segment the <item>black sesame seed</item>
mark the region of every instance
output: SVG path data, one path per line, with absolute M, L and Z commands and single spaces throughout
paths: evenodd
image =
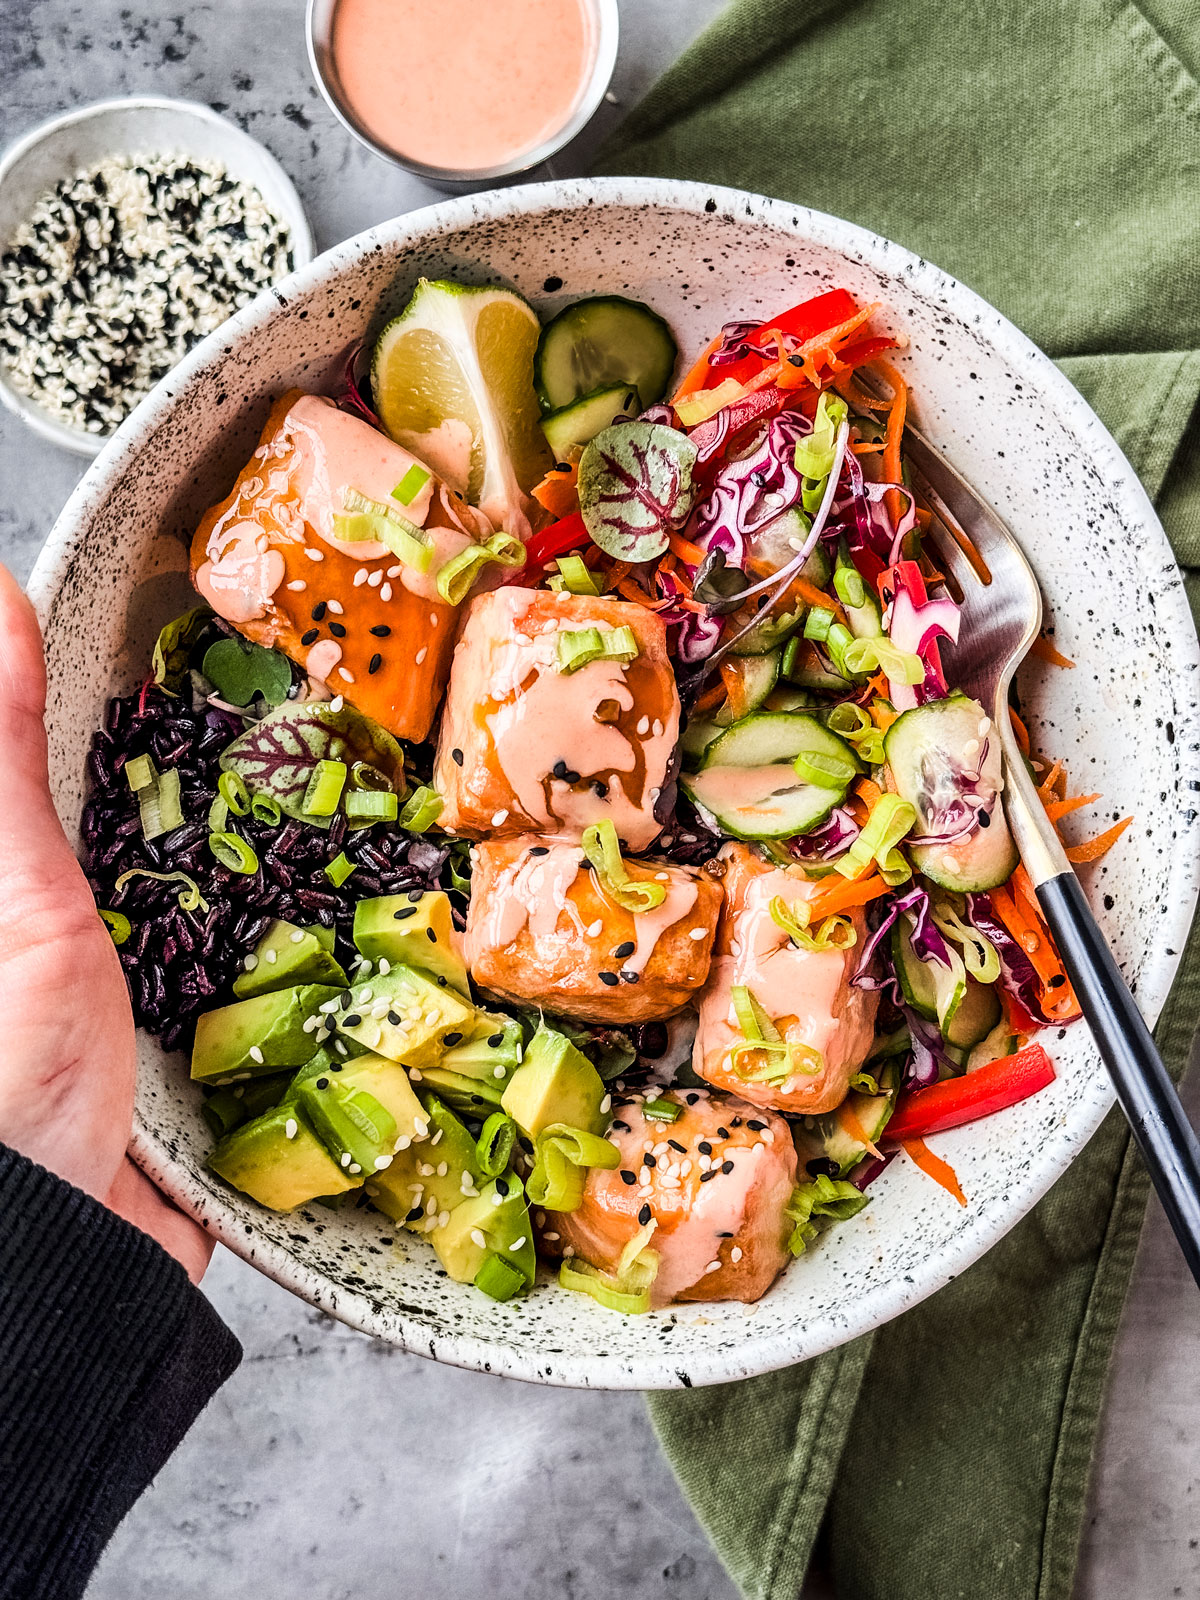
M 702 1154 L 710 1156 L 712 1153 L 712 1146 L 709 1141 L 705 1140 L 698 1144 L 698 1151 Z
M 634 941 L 625 941 L 614 949 L 613 954 L 614 958 L 621 960 L 633 954 L 635 950 L 636 946 Z
M 560 759 L 551 770 L 552 776 L 559 779 L 565 779 L 568 770 L 565 761 Z
M 548 855 L 549 851 L 548 847 L 542 846 L 536 846 L 530 848 L 528 853 L 530 857 L 542 857 Z
M 717 1233 L 716 1237 L 723 1239 L 733 1238 L 734 1234 L 729 1231 L 722 1231 Z
M 718 1169 L 713 1168 L 701 1174 L 699 1180 L 702 1184 L 712 1180 L 717 1174 Z
M 306 647 L 314 644 L 319 636 L 318 630 L 314 628 L 306 631 L 301 637 L 300 643 Z
M 681 1143 L 672 1138 L 667 1141 L 671 1148 L 675 1149 L 678 1153 L 686 1154 L 686 1147 Z
M 422 1217 L 424 1213 L 422 1208 L 419 1206 L 412 1209 L 406 1214 L 405 1221 L 410 1222 L 416 1221 Z
M 323 620 L 326 614 L 327 606 L 327 602 L 321 600 L 312 609 L 310 614 L 313 621 L 319 622 Z
M 425 890 L 418 888 L 414 888 L 407 891 L 407 896 L 411 904 L 418 904 L 424 896 Z
M 491 1048 L 498 1048 L 503 1044 L 504 1038 L 503 1032 L 498 1032 L 488 1037 L 486 1041 L 487 1045 Z
M 347 631 L 345 625 L 335 621 L 329 622 L 329 630 L 336 638 L 345 638 Z
M 620 978 L 624 981 L 631 984 L 635 984 L 640 981 L 640 974 L 631 970 L 625 969 L 620 972 Z
M 1048 980 L 1048 987 L 1053 988 L 1057 988 L 1063 985 L 1066 981 L 1065 976 L 1060 973 L 1051 976 Z
M 315 1086 L 318 1090 L 323 1090 L 329 1087 L 329 1080 L 325 1077 L 316 1079 Z
M 727 1140 L 731 1137 L 729 1129 L 719 1125 L 717 1131 L 720 1137 Z
M 686 1097 L 687 1104 L 693 1106 L 698 1103 L 699 1097 L 698 1093 L 689 1093 Z
M 638 1223 L 644 1226 L 650 1222 L 652 1214 L 651 1208 L 648 1203 L 644 1203 L 638 1213 Z
M 461 768 L 464 762 L 464 755 L 461 749 L 456 748 L 451 751 L 452 760 Z
M 330 1070 L 335 1073 L 340 1073 L 343 1069 L 345 1063 L 337 1062 L 332 1062 L 330 1065 Z
M 734 1162 L 730 1159 L 726 1159 L 721 1165 L 720 1170 L 723 1174 L 728 1175 L 734 1171 Z
M 655 1168 L 657 1164 L 657 1159 L 652 1153 L 646 1152 L 643 1163 L 648 1168 Z
M 391 1009 L 387 1014 L 387 1021 L 393 1026 L 399 1026 L 402 1020 L 401 1016 Z
M 448 1047 L 453 1047 L 461 1042 L 463 1035 L 461 1031 L 453 1031 L 443 1036 L 443 1044 Z
M 750 1129 L 756 1131 L 763 1131 L 767 1125 L 762 1121 L 755 1119 L 749 1119 L 745 1125 Z
M 389 625 L 383 624 L 379 624 L 371 627 L 369 631 L 373 636 L 382 638 L 390 636 L 391 630 Z
M 609 986 L 616 986 L 620 981 L 616 973 L 609 971 L 599 971 L 599 977 L 601 982 Z
M 432 927 L 427 927 L 425 931 L 427 939 L 432 943 L 437 943 L 437 936 Z
M 828 1157 L 819 1157 L 806 1162 L 806 1170 L 810 1176 L 815 1178 L 823 1175 L 833 1178 L 837 1177 L 840 1171 L 838 1163 Z
M 394 920 L 404 920 L 416 914 L 416 906 L 409 906 L 396 910 L 393 914 Z
M 448 983 L 447 977 L 439 975 L 436 980 L 438 986 L 442 987 L 446 987 Z
M 382 664 L 382 657 L 378 652 L 372 655 L 368 664 L 368 675 L 373 675 L 378 671 Z
M 561 775 L 568 784 L 574 784 L 580 782 L 580 774 L 576 771 L 568 769 Z
M 636 1182 L 636 1175 L 631 1171 L 622 1168 L 620 1175 L 621 1179 L 627 1186 L 633 1186 Z
M 361 1015 L 354 1013 L 348 1013 L 343 1019 L 345 1026 L 350 1027 L 356 1027 L 361 1025 L 362 1019 Z
M 495 1182 L 496 1191 L 503 1197 L 507 1197 L 509 1190 L 508 1182 L 503 1178 L 498 1178 Z
M 741 1127 L 743 1119 L 739 1117 L 734 1117 L 731 1121 L 731 1128 Z
M 620 1119 L 614 1119 L 611 1124 L 611 1128 L 625 1132 L 631 1131 L 629 1124 Z

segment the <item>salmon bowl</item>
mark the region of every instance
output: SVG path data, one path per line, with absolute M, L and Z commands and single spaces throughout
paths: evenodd
M 88 747 L 109 697 L 137 690 L 162 622 L 190 607 L 189 545 L 206 512 L 229 493 L 279 399 L 294 390 L 333 395 L 343 383 L 347 352 L 381 331 L 423 278 L 513 288 L 544 317 L 587 295 L 646 301 L 671 325 L 686 366 L 723 324 L 760 324 L 784 307 L 837 288 L 882 307 L 873 325 L 895 336 L 921 427 L 1014 527 L 1040 578 L 1058 650 L 1079 664 L 1071 671 L 1031 661 L 1021 675 L 1021 708 L 1033 739 L 1104 795 L 1105 817 L 1136 819 L 1114 848 L 1083 875 L 1088 896 L 1148 1019 L 1158 1016 L 1177 966 L 1196 895 L 1200 658 L 1178 571 L 1154 514 L 1129 465 L 1088 406 L 1040 352 L 971 291 L 899 247 L 838 219 L 732 190 L 652 180 L 606 179 L 542 184 L 448 202 L 384 225 L 335 248 L 260 298 L 205 341 L 137 409 L 91 468 L 58 520 L 30 582 L 47 640 L 52 780 L 59 813 L 76 840 L 88 791 Z M 213 1141 L 185 1055 L 141 1031 L 132 1154 L 160 1187 L 231 1249 L 327 1313 L 401 1347 L 455 1364 L 551 1384 L 607 1388 L 661 1388 L 735 1380 L 800 1361 L 880 1325 L 957 1276 L 1026 1213 L 1081 1149 L 1113 1102 L 1110 1086 L 1084 1027 L 1042 1029 L 1056 1075 L 1034 1098 L 937 1137 L 937 1151 L 956 1171 L 965 1206 L 900 1158 L 872 1181 L 869 1205 L 849 1223 L 830 1230 L 755 1301 L 676 1301 L 640 1315 L 616 1315 L 540 1274 L 528 1295 L 496 1301 L 451 1278 L 425 1244 L 360 1209 L 306 1204 L 277 1214 L 230 1187 L 207 1164 Z

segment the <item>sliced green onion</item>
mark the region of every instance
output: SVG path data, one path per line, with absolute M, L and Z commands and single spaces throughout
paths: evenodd
M 549 1210 L 568 1212 L 577 1209 L 583 1198 L 587 1168 L 596 1167 L 610 1170 L 620 1166 L 620 1152 L 606 1138 L 556 1122 L 544 1128 L 535 1139 L 535 1165 L 526 1182 L 526 1193 L 533 1204 Z
M 865 604 L 867 593 L 863 578 L 856 568 L 850 565 L 844 567 L 839 564 L 835 569 L 833 582 L 836 594 L 843 604 L 853 609 L 860 608 Z
M 677 1120 L 682 1113 L 682 1108 L 676 1102 L 660 1097 L 653 1099 L 647 1099 L 643 1104 L 642 1109 L 643 1115 L 646 1119 L 671 1123 Z
M 658 1271 L 659 1258 L 657 1253 L 642 1246 L 638 1255 L 623 1271 L 615 1275 L 603 1271 L 578 1257 L 563 1261 L 560 1266 L 559 1283 L 562 1288 L 587 1294 L 607 1309 L 630 1315 L 645 1313 L 650 1309 L 650 1290 Z
M 944 898 L 932 901 L 932 920 L 944 937 L 960 947 L 965 972 L 979 983 L 992 984 L 1000 978 L 1001 968 L 999 953 L 990 940 L 971 925 L 963 921 L 952 903 Z
M 880 765 L 883 760 L 883 733 L 864 709 L 851 702 L 846 702 L 835 707 L 828 717 L 827 724 L 830 729 L 851 744 L 861 759 L 869 765 Z
M 178 770 L 172 768 L 162 773 L 152 784 L 137 791 L 141 826 L 144 837 L 149 841 L 172 831 L 184 822 L 181 800 L 180 776 Z
M 392 791 L 351 790 L 345 798 L 345 815 L 352 820 L 364 820 L 393 822 L 397 820 L 399 811 L 399 797 Z
M 844 791 L 855 776 L 856 768 L 853 763 L 841 757 L 823 752 L 801 751 L 796 757 L 793 764 L 795 772 L 804 782 L 833 790 Z
M 277 801 L 270 795 L 263 793 L 253 795 L 251 802 L 251 813 L 255 821 L 267 826 L 276 826 L 280 823 L 282 816 L 282 811 Z
M 879 1095 L 880 1091 L 880 1085 L 874 1076 L 863 1070 L 859 1070 L 851 1075 L 848 1086 L 849 1090 L 863 1093 L 872 1097 Z
M 135 794 L 153 786 L 157 782 L 158 775 L 152 759 L 149 755 L 142 755 L 128 760 L 124 769 L 129 789 Z
M 584 829 L 581 847 L 593 870 L 603 892 L 622 909 L 637 914 L 654 909 L 662 904 L 666 896 L 666 886 L 655 880 L 633 880 L 629 876 L 621 854 L 615 827 L 611 820 L 605 819 Z
M 476 1146 L 476 1160 L 485 1177 L 494 1178 L 503 1174 L 508 1167 L 516 1145 L 517 1130 L 514 1120 L 504 1112 L 496 1112 L 489 1116 L 483 1124 Z
M 636 636 L 627 624 L 614 629 L 601 629 L 595 626 L 560 632 L 557 637 L 557 669 L 564 674 L 569 674 L 596 660 L 614 661 L 626 666 L 639 655 L 640 649 Z
M 347 542 L 381 542 L 404 564 L 423 574 L 428 570 L 433 558 L 433 546 L 423 530 L 395 509 L 381 502 L 372 500 L 351 488 L 344 495 L 345 514 L 334 516 L 334 530 L 337 537 Z
M 251 803 L 249 792 L 245 783 L 240 774 L 231 770 L 222 772 L 218 785 L 220 795 L 227 805 L 229 810 L 238 816 L 244 816 L 250 811 Z
M 885 881 L 892 886 L 907 881 L 911 874 L 911 868 L 896 847 L 916 823 L 916 810 L 912 804 L 891 793 L 883 793 L 873 806 L 867 822 L 849 849 L 833 863 L 836 870 L 847 878 L 856 878 L 875 860 Z
M 449 875 L 451 890 L 469 896 L 471 867 L 470 856 L 470 847 L 466 840 L 460 840 L 451 845 L 450 853 L 446 869 Z
M 104 908 L 97 908 L 100 917 L 107 927 L 114 945 L 119 946 L 125 943 L 132 933 L 132 924 L 122 913 Z
M 794 463 L 797 471 L 810 480 L 822 480 L 831 472 L 835 456 L 838 430 L 848 414 L 848 407 L 843 399 L 825 390 L 819 398 L 811 433 L 797 441 L 794 452 Z
M 493 561 L 505 566 L 512 567 L 524 566 L 527 558 L 525 546 L 519 538 L 500 529 L 487 540 L 484 547 Z
M 336 811 L 346 781 L 348 769 L 344 761 L 323 759 L 315 764 L 308 783 L 301 809 L 304 813 L 314 816 L 330 816 Z
M 222 832 L 226 827 L 230 813 L 230 809 L 224 798 L 219 793 L 213 800 L 210 805 L 207 818 L 207 825 L 210 832 Z
M 127 871 L 119 876 L 114 885 L 114 891 L 118 891 L 132 878 L 143 877 L 165 882 L 181 882 L 187 886 L 185 890 L 181 890 L 178 896 L 178 905 L 185 911 L 208 911 L 209 905 L 202 895 L 198 884 L 187 873 L 180 871 L 166 873 L 145 869 L 135 868 Z
M 497 1302 L 505 1302 L 520 1292 L 526 1285 L 526 1278 L 511 1262 L 496 1254 L 490 1253 L 474 1278 L 474 1286 Z
M 819 642 L 826 642 L 831 625 L 836 621 L 835 615 L 832 611 L 820 606 L 813 606 L 807 614 L 803 630 L 803 638 Z
M 598 597 L 602 592 L 601 585 L 580 555 L 565 555 L 557 558 L 559 576 L 549 578 L 549 588 L 581 596 Z
M 744 1055 L 759 1052 L 765 1056 L 766 1062 L 758 1072 L 742 1075 L 749 1081 L 780 1082 L 796 1074 L 817 1075 L 824 1069 L 823 1052 L 799 1041 L 784 1041 L 774 1023 L 748 987 L 736 984 L 730 991 L 736 1020 L 744 1038 L 730 1050 L 730 1063 L 735 1072 L 741 1072 L 737 1064 Z
M 371 791 L 385 792 L 391 790 L 393 786 L 390 777 L 378 768 L 364 761 L 355 761 L 350 770 L 350 780 L 355 788 Z
M 857 676 L 866 675 L 882 670 L 891 681 L 913 685 L 924 682 L 927 670 L 920 656 L 899 649 L 885 636 L 852 640 L 843 651 L 843 662 L 846 673 Z
M 854 1215 L 868 1203 L 868 1196 L 846 1180 L 833 1179 L 824 1174 L 796 1187 L 785 1210 L 785 1215 L 795 1225 L 788 1243 L 788 1250 L 794 1255 L 802 1254 L 817 1236 L 819 1229 L 815 1218 L 845 1220 Z
M 340 888 L 357 869 L 357 864 L 348 859 L 344 852 L 342 852 L 324 867 L 324 874 L 334 888 Z
M 830 624 L 824 643 L 835 669 L 841 676 L 848 677 L 852 675 L 846 660 L 846 653 L 856 642 L 846 625 L 836 621 Z
M 398 816 L 398 824 L 403 830 L 415 833 L 424 833 L 435 823 L 444 806 L 443 797 L 431 786 L 421 785 L 412 790 Z
M 251 875 L 258 870 L 259 863 L 256 853 L 247 841 L 234 832 L 214 832 L 209 835 L 208 842 L 211 852 L 221 865 L 234 872 L 243 875 Z
M 427 469 L 414 462 L 407 470 L 401 480 L 391 491 L 391 497 L 404 505 L 410 504 L 422 490 L 430 479 L 431 475 Z
M 466 599 L 483 568 L 492 562 L 507 566 L 522 566 L 526 560 L 524 544 L 513 536 L 500 531 L 487 540 L 484 544 L 470 544 L 447 561 L 439 570 L 436 577 L 436 584 L 441 597 L 447 604 L 458 606 Z
M 829 915 L 822 920 L 814 931 L 810 931 L 807 902 L 799 900 L 789 905 L 778 895 L 769 902 L 769 913 L 773 922 L 785 933 L 798 948 L 808 951 L 849 950 L 857 945 L 857 933 L 849 918 L 837 913 Z

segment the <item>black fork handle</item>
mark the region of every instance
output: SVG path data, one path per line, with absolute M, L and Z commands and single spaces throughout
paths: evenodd
M 1196 1282 L 1200 1286 L 1200 1145 L 1154 1042 L 1090 910 L 1075 874 L 1070 871 L 1051 877 L 1036 887 L 1036 894 L 1098 1048 L 1112 1078 L 1117 1095 L 1161 1203 Z

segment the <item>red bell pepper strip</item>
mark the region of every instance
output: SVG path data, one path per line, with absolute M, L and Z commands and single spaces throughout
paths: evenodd
M 839 369 L 851 369 L 872 359 L 886 350 L 897 347 L 897 342 L 894 338 L 886 336 L 866 338 L 842 347 L 836 354 L 836 362 Z
M 761 355 L 747 355 L 734 362 L 717 367 L 710 366 L 701 388 L 709 389 L 728 379 L 743 383 L 754 377 L 762 370 L 764 362 L 778 359 L 775 343 L 765 337 L 772 332 L 779 332 L 803 344 L 821 333 L 838 327 L 856 314 L 860 308 L 847 291 L 836 289 L 802 303 L 765 322 L 749 336 L 757 344 L 765 344 Z
M 589 535 L 581 514 L 575 513 L 550 525 L 532 537 L 526 547 L 526 569 L 546 566 L 548 562 L 579 547 L 587 542 Z
M 888 589 L 893 596 L 901 590 L 906 590 L 914 608 L 918 611 L 928 601 L 928 594 L 924 579 L 917 562 L 905 559 L 898 562 L 885 573 L 881 581 L 881 592 Z M 937 639 L 930 639 L 922 651 L 922 658 L 935 679 L 944 686 L 945 682 Z
M 952 1078 L 925 1088 L 913 1089 L 902 1096 L 884 1134 L 886 1141 L 901 1143 L 963 1125 L 1017 1104 L 1047 1086 L 1055 1077 L 1053 1065 L 1042 1045 L 1032 1044 L 1010 1056 L 999 1058 L 959 1078 Z

